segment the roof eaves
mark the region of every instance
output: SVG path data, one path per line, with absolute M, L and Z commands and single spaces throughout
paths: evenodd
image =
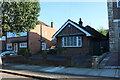
M 65 26 L 69 23 L 81 31 L 87 35 L 85 36 L 92 36 L 90 33 L 85 30 L 83 26 L 80 26 L 76 23 L 69 19 L 68 19 L 62 27 L 54 34 L 52 38 L 55 39 L 56 37 L 59 33 L 59 31 L 60 33 L 62 29 L 63 30 Z

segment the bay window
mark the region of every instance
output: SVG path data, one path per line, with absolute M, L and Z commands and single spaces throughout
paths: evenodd
M 80 36 L 72 36 L 70 37 L 62 37 L 62 46 L 65 47 L 82 47 L 82 37 Z

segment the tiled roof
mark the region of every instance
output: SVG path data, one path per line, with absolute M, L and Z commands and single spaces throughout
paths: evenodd
M 39 20 L 40 24 L 42 24 L 48 27 L 50 27 L 50 26 L 43 22 Z
M 72 22 L 83 29 L 88 32 L 94 37 L 100 39 L 105 39 L 107 37 L 105 36 L 104 35 L 100 33 L 96 30 L 88 25 L 86 27 L 82 26 L 81 26 L 77 23 L 69 19 L 68 20 Z

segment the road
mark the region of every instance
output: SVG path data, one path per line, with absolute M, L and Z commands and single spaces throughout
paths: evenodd
M 14 75 L 15 74 L 3 73 L 3 72 L 0 72 L 0 80 L 49 80 L 49 79 L 34 79 L 29 77 L 20 76 L 20 75 Z M 58 78 L 57 80 L 120 80 L 120 79 L 112 79 L 112 78 L 94 78 L 92 77 L 92 78 L 91 77 L 88 78 L 88 77 L 85 77 L 83 78 L 83 77 L 80 78 L 80 77 L 79 78 L 68 78 L 68 79 L 66 79 L 64 78 L 62 79 L 62 78 Z M 52 80 L 50 79 L 50 80 Z M 2 79 L 1 78 L 2 78 Z
M 11 74 L 0 72 L 0 80 L 36 80 L 38 79 L 34 79 L 27 77 L 17 75 Z

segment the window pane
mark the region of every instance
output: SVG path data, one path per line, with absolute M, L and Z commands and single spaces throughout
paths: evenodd
M 81 46 L 82 45 L 82 41 L 80 35 L 78 38 L 78 46 Z
M 74 40 L 74 46 L 76 46 L 77 41 L 76 43 L 76 38 L 75 36 L 73 42 Z
M 67 41 L 65 36 L 64 38 L 64 46 L 66 46 Z
M 118 7 L 120 7 L 120 0 L 118 0 Z
M 73 37 L 69 37 L 70 45 L 71 47 L 72 45 L 71 38 Z
M 7 50 L 12 50 L 12 43 L 8 43 L 7 46 Z
M 20 47 L 25 48 L 27 47 L 27 43 L 20 43 Z
M 81 40 L 78 40 L 78 46 L 81 46 Z
M 69 39 L 70 38 L 66 37 L 67 42 L 67 46 L 69 46 Z
M 75 38 L 71 37 L 71 46 L 75 46 L 74 45 L 73 42 L 74 44 L 74 39 Z

